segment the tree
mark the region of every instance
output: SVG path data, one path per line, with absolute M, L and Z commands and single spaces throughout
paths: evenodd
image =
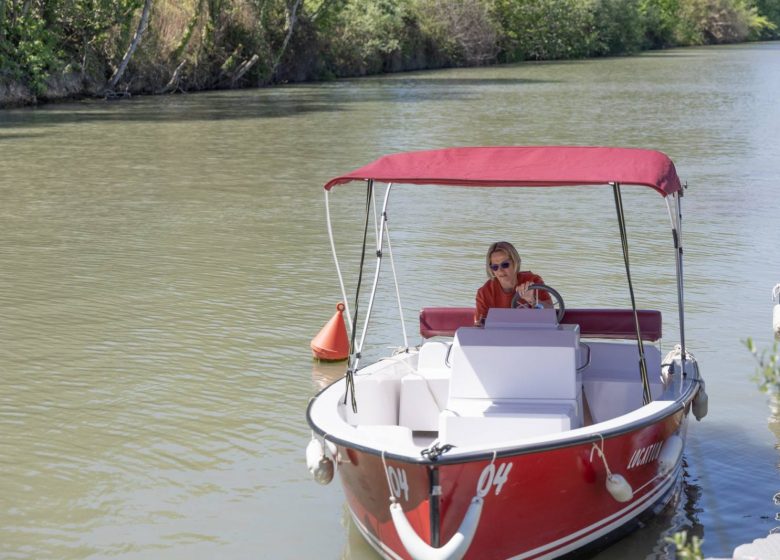
M 147 28 L 152 5 L 152 0 L 145 0 L 141 17 L 137 28 L 133 38 L 120 64 L 109 81 L 106 88 L 109 91 L 114 89 L 124 73 L 130 60 L 141 41 L 143 35 Z

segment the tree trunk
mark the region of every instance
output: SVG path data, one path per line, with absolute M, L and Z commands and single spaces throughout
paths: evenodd
M 129 62 L 136 49 L 140 43 L 142 37 L 147 27 L 152 4 L 152 0 L 145 0 L 142 15 L 132 41 L 119 66 L 109 81 L 106 89 L 110 91 L 114 89 L 124 73 Z
M 243 62 L 239 67 L 236 72 L 231 81 L 231 87 L 235 87 L 237 83 L 243 76 L 248 71 L 259 61 L 259 55 L 254 54 L 251 58 Z
M 181 72 L 188 61 L 185 59 L 178 65 L 173 74 L 171 78 L 167 84 L 163 89 L 157 92 L 161 94 L 170 92 L 174 91 L 179 88 L 179 79 Z
M 287 30 L 286 36 L 274 62 L 271 73 L 271 80 L 275 79 L 279 64 L 287 48 L 289 42 L 294 31 L 295 25 L 297 21 L 297 11 L 302 1 L 303 0 L 295 0 L 292 7 L 288 7 Z

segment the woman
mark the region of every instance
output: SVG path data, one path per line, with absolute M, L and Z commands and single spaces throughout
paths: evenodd
M 502 241 L 491 244 L 486 254 L 486 269 L 489 280 L 478 290 L 476 297 L 475 325 L 483 325 L 489 308 L 509 308 L 515 294 L 519 294 L 518 306 L 534 307 L 537 302 L 545 307 L 552 307 L 552 300 L 548 292 L 527 289 L 532 284 L 543 284 L 543 278 L 529 271 L 520 271 L 521 259 L 515 247 L 509 242 Z

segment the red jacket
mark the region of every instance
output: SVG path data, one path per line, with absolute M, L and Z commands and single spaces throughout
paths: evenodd
M 510 308 L 512 299 L 516 292 L 505 293 L 497 278 L 491 278 L 477 291 L 476 300 L 475 325 L 479 323 L 487 316 L 488 309 L 493 308 Z M 517 285 L 528 282 L 540 284 L 544 281 L 540 276 L 528 271 L 522 271 L 517 274 Z M 552 302 L 550 294 L 542 291 L 537 292 L 540 301 Z

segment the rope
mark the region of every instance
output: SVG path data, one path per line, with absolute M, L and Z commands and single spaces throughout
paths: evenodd
M 354 373 L 358 366 L 360 357 L 359 353 L 355 353 L 355 342 L 359 303 L 359 297 L 365 259 L 365 253 L 367 241 L 367 235 L 371 205 L 373 188 L 373 180 L 368 181 L 366 204 L 366 216 L 360 264 L 355 297 L 354 316 L 353 325 L 355 325 L 351 332 L 349 365 L 346 374 L 346 389 L 344 403 L 347 404 L 347 399 L 351 397 L 351 404 L 354 413 L 357 413 L 357 403 L 355 393 Z
M 601 448 L 595 442 L 593 442 L 589 460 L 592 464 L 593 460 L 593 454 L 595 450 L 601 458 L 605 468 L 608 477 L 612 477 L 612 474 L 603 451 L 604 443 L 604 439 L 602 434 L 597 434 L 601 441 Z
M 619 183 L 612 183 L 620 232 L 622 248 L 628 283 L 633 313 L 639 353 L 640 359 L 639 361 L 640 373 L 643 389 L 643 404 L 649 404 L 652 399 L 650 391 L 646 361 L 637 310 L 630 270 L 629 258 L 628 241 L 623 206 Z
M 396 269 L 394 263 L 389 231 L 389 227 L 387 224 L 387 215 L 386 211 L 383 215 L 385 223 L 385 235 L 387 242 L 390 261 L 396 293 L 397 302 L 400 315 L 402 332 L 404 341 L 404 346 L 408 348 L 409 347 L 403 314 L 403 309 L 401 301 L 399 283 L 397 279 Z
M 394 494 L 392 485 L 385 457 L 386 450 L 382 450 L 381 457 L 388 485 L 389 493 L 390 491 L 389 498 L 391 503 L 396 503 L 397 501 Z
M 346 313 L 348 326 L 351 332 L 353 330 L 353 326 L 349 308 L 348 301 L 341 271 L 337 256 L 333 232 L 329 207 L 329 191 L 325 189 L 325 195 L 326 217 L 327 227 L 331 248 L 336 268 L 338 278 Z
M 426 458 L 432 461 L 436 461 L 438 457 L 454 448 L 454 445 L 450 444 L 439 445 L 439 442 L 437 442 L 429 448 L 423 449 L 420 453 L 423 458 Z

